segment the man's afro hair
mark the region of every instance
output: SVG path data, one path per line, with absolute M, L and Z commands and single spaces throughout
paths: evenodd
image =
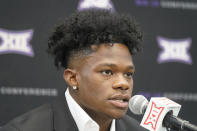
M 128 48 L 131 54 L 138 52 L 141 48 L 142 34 L 139 30 L 136 22 L 133 18 L 128 15 L 119 14 L 117 13 L 113 13 L 107 10 L 100 10 L 90 9 L 92 10 L 77 11 L 70 16 L 65 19 L 62 23 L 55 27 L 55 30 L 49 38 L 48 43 L 48 50 L 47 48 L 48 53 L 54 55 L 55 59 L 55 67 L 62 67 L 67 68 L 68 64 L 69 57 L 71 56 L 71 52 L 75 51 L 79 51 L 88 47 L 92 45 L 96 45 L 104 43 L 108 44 L 119 43 L 125 44 Z

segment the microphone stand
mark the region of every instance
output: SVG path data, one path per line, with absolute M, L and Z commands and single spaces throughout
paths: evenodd
M 165 126 L 168 130 L 168 128 L 172 130 L 179 131 L 197 131 L 197 126 L 194 125 L 189 123 L 190 122 L 179 118 L 172 115 L 172 112 L 168 112 L 164 118 L 163 122 L 164 128 Z

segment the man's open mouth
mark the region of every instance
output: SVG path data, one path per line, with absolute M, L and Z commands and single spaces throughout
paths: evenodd
M 121 108 L 126 109 L 128 106 L 128 102 L 130 98 L 130 96 L 129 95 L 125 95 L 117 94 L 118 95 L 113 95 L 113 96 L 109 98 L 109 102 L 113 105 L 119 108 Z

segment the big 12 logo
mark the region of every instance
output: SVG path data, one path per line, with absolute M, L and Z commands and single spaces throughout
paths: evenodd
M 151 131 L 166 131 L 166 128 L 162 126 L 163 122 L 163 120 L 165 116 L 169 111 L 173 111 L 173 115 L 176 116 L 177 116 L 180 110 L 181 107 L 182 106 L 174 102 L 167 98 L 163 97 L 152 97 L 150 101 L 147 108 L 143 118 L 140 125 L 145 128 Z

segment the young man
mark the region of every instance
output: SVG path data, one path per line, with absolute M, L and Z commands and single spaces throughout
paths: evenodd
M 55 30 L 49 39 L 48 46 L 48 52 L 54 56 L 55 60 L 55 64 L 58 68 L 61 67 L 65 68 L 63 76 L 68 86 L 65 95 L 62 99 L 51 104 L 46 104 L 23 115 L 15 119 L 2 128 L 1 131 L 78 131 L 144 131 L 135 120 L 124 114 L 126 114 L 128 107 L 128 102 L 131 96 L 133 88 L 133 76 L 135 69 L 132 57 L 133 54 L 140 50 L 141 46 L 142 36 L 138 29 L 134 20 L 130 17 L 126 15 L 122 15 L 104 10 L 88 10 L 86 11 L 76 12 L 55 28 Z

